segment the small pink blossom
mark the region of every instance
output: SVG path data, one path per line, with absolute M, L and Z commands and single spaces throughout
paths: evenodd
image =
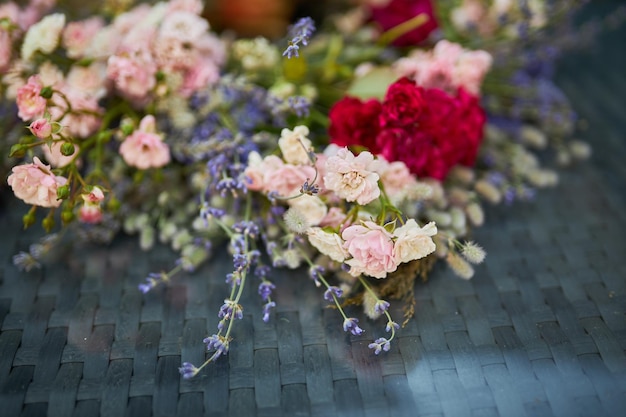
M 83 57 L 85 52 L 96 35 L 104 26 L 104 22 L 102 18 L 98 17 L 93 17 L 86 20 L 68 23 L 63 31 L 62 38 L 62 42 L 66 49 L 67 55 L 72 58 L 79 58 Z
M 156 84 L 156 80 L 155 76 L 157 71 L 156 65 L 149 53 L 145 51 L 137 51 L 133 53 L 125 53 L 121 55 L 113 55 L 108 59 L 107 74 L 108 78 L 112 80 L 117 90 L 128 99 L 133 101 L 139 103 L 145 99 Z
M 86 204 L 87 203 L 99 203 L 104 200 L 104 194 L 103 190 L 99 187 L 97 186 L 93 186 L 90 192 L 81 195 Z
M 8 31 L 0 27 L 0 73 L 3 73 L 9 66 L 11 61 L 12 49 L 12 42 L 11 37 Z
M 50 166 L 45 165 L 36 157 L 33 158 L 34 163 L 13 167 L 12 174 L 8 177 L 7 182 L 11 186 L 16 197 L 24 201 L 25 203 L 43 207 L 58 207 L 62 201 L 57 199 L 57 191 L 58 187 L 67 184 L 67 179 L 63 177 L 54 175 L 50 170 Z
M 365 205 L 378 198 L 380 194 L 380 190 L 378 186 L 379 175 L 375 172 L 379 169 L 379 163 L 370 152 L 366 151 L 362 152 L 356 157 L 346 148 L 341 148 L 337 153 L 337 155 L 329 157 L 326 163 L 326 174 L 324 177 L 324 184 L 326 188 L 336 193 L 339 197 L 344 199 L 349 202 L 355 201 L 361 205 Z
M 455 83 L 466 88 L 471 93 L 475 95 L 479 95 L 481 85 L 484 78 L 491 67 L 493 58 L 488 52 L 478 50 L 480 51 L 472 51 L 464 53 L 458 60 L 455 73 Z
M 393 254 L 394 258 L 397 263 L 403 263 L 422 258 L 435 251 L 436 247 L 432 237 L 437 234 L 437 229 L 433 221 L 420 228 L 414 219 L 410 219 L 402 226 L 395 229 L 394 234 L 397 239 L 394 247 Z
M 348 226 L 342 233 L 342 237 L 345 242 L 344 247 L 352 257 L 344 262 L 351 267 L 349 273 L 353 276 L 364 274 L 377 278 L 385 278 L 387 274 L 397 269 L 397 263 L 393 255 L 394 244 L 392 239 L 392 235 L 383 227 L 371 221 L 366 221 L 361 224 Z
M 410 171 L 404 162 L 400 161 L 389 162 L 379 159 L 383 166 L 380 173 L 381 181 L 388 196 L 393 199 L 397 196 L 403 196 L 408 189 L 417 185 L 417 181 L 414 175 Z
M 87 204 L 82 205 L 79 211 L 79 220 L 84 223 L 93 224 L 97 224 L 101 222 L 103 217 L 102 208 L 97 204 L 89 204 L 85 203 Z
M 166 15 L 160 27 L 159 32 L 160 37 L 169 37 L 177 39 L 181 43 L 193 43 L 197 41 L 208 31 L 209 27 L 208 22 L 196 14 L 185 11 L 175 11 Z
M 40 95 L 43 86 L 38 75 L 34 75 L 28 78 L 27 83 L 18 89 L 16 98 L 18 109 L 18 115 L 22 120 L 27 121 L 42 116 L 46 108 L 47 100 Z
M 207 86 L 215 84 L 219 79 L 219 69 L 212 61 L 208 60 L 201 61 L 195 66 L 189 69 L 185 74 L 181 88 L 179 93 L 184 97 L 189 97 L 194 93 L 201 89 L 206 88 Z
M 324 227 L 327 226 L 333 227 L 333 228 L 342 226 L 348 220 L 345 212 L 338 207 L 331 207 L 328 211 L 327 215 L 324 217 L 320 223 L 320 226 Z
M 169 147 L 154 130 L 155 122 L 154 116 L 148 114 L 142 120 L 138 129 L 125 139 L 121 145 L 119 151 L 122 157 L 127 164 L 141 169 L 156 168 L 162 167 L 170 162 L 170 151 Z
M 314 179 L 315 171 L 313 167 L 309 166 L 296 166 L 289 164 L 284 164 L 277 169 L 267 174 L 264 179 L 265 187 L 264 186 L 266 192 L 274 192 L 283 197 L 290 197 L 299 194 L 301 188 L 305 181 Z
M 107 77 L 106 72 L 106 65 L 100 62 L 95 62 L 86 67 L 82 66 L 72 66 L 67 76 L 66 81 L 68 88 L 72 90 L 81 92 L 86 97 L 98 100 L 104 97 L 107 93 L 106 84 Z
M 199 15 L 202 13 L 204 6 L 202 0 L 170 0 L 168 4 L 168 12 L 180 11 L 184 11 Z
M 52 132 L 52 125 L 48 119 L 44 118 L 39 118 L 31 123 L 29 126 L 29 129 L 34 136 L 41 139 L 45 139 L 51 136 Z

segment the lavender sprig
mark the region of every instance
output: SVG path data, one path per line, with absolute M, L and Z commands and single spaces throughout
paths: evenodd
M 299 57 L 299 44 L 306 46 L 310 38 L 315 31 L 315 22 L 309 17 L 305 17 L 300 19 L 290 27 L 288 33 L 291 38 L 288 43 L 288 46 L 282 55 L 287 57 L 289 59 L 293 57 Z

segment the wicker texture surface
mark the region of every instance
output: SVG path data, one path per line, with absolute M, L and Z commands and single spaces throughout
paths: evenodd
M 218 309 L 227 292 L 223 277 L 230 269 L 226 253 L 216 253 L 216 260 L 193 275 L 182 276 L 170 286 L 142 296 L 136 287 L 149 272 L 170 268 L 175 257 L 166 247 L 142 253 L 133 238 L 119 238 L 111 246 L 75 249 L 61 261 L 24 275 L 11 265 L 11 256 L 34 242 L 39 230 L 23 232 L 19 224 L 24 207 L 5 198 L 0 224 L 0 416 L 259 416 L 623 416 L 626 411 L 626 226 L 626 104 L 626 56 L 620 52 L 625 30 L 605 35 L 595 51 L 566 58 L 560 70 L 559 81 L 590 126 L 585 135 L 595 149 L 590 162 L 563 173 L 558 188 L 539 192 L 535 202 L 488 209 L 487 224 L 472 236 L 486 248 L 489 256 L 471 281 L 460 280 L 443 267 L 436 267 L 428 283 L 418 284 L 416 316 L 401 332 L 390 352 L 376 357 L 366 345 L 383 334 L 382 324 L 361 320 L 366 333 L 360 338 L 345 335 L 338 312 L 324 308 L 320 292 L 302 271 L 276 275 L 278 311 L 268 325 L 262 321 L 261 304 L 253 287 L 244 295 L 245 317 L 236 326 L 231 352 L 191 380 L 181 380 L 177 369 L 183 360 L 199 364 L 206 358 L 202 339 L 215 331 Z

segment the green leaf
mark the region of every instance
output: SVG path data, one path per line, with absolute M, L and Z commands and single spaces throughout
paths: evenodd
M 390 67 L 377 67 L 368 72 L 365 76 L 355 79 L 354 81 L 348 90 L 346 94 L 363 99 L 376 98 L 382 100 L 384 97 L 389 86 L 390 85 L 397 80 L 398 76 Z

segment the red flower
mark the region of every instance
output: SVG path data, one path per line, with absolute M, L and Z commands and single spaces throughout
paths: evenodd
M 345 97 L 334 105 L 329 112 L 330 123 L 329 134 L 332 138 L 332 142 L 340 146 L 344 146 L 359 145 L 371 150 L 376 150 L 376 138 L 380 129 L 379 120 L 379 116 L 381 112 L 381 103 L 375 99 L 371 99 L 364 102 L 359 99 L 351 97 Z
M 460 161 L 460 163 L 470 166 L 474 164 L 476 159 L 478 149 L 482 140 L 484 132 L 483 128 L 486 121 L 486 115 L 477 97 L 469 93 L 465 89 L 460 88 L 457 95 L 459 103 L 459 114 L 458 119 L 460 122 L 457 126 L 457 134 L 462 137 L 467 145 L 466 151 Z
M 483 136 L 483 128 L 486 118 L 478 99 L 463 89 L 459 89 L 455 97 L 441 90 L 420 88 L 404 77 L 391 85 L 382 104 L 373 99 L 365 102 L 355 98 L 345 98 L 331 108 L 329 133 L 332 143 L 342 146 L 364 147 L 371 152 L 382 156 L 389 161 L 403 161 L 411 172 L 420 177 L 430 177 L 443 180 L 451 168 L 458 164 L 473 165 Z
M 437 21 L 434 16 L 433 7 L 430 0 L 391 0 L 386 6 L 380 7 L 371 7 L 371 12 L 372 20 L 379 24 L 384 31 L 391 29 L 420 14 L 425 14 L 429 17 L 425 23 L 413 30 L 400 36 L 394 40 L 393 45 L 400 46 L 408 46 L 418 44 L 427 39 L 430 33 L 438 27 Z
M 425 102 L 422 96 L 422 89 L 416 87 L 415 82 L 405 77 L 392 84 L 388 89 L 382 107 L 382 112 L 380 118 L 382 126 L 409 126 L 416 123 L 424 110 Z

